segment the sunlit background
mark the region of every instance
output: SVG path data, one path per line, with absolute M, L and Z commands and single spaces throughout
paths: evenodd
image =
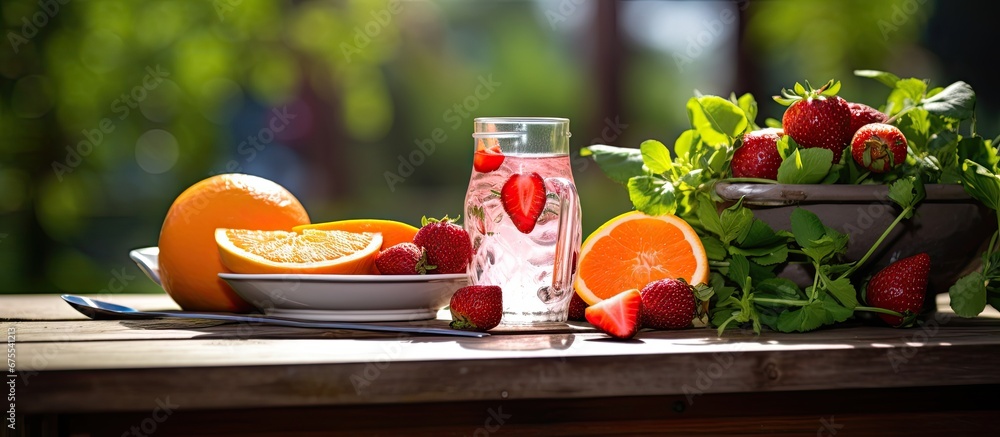
M 888 91 L 873 81 L 852 77 L 854 69 L 882 69 L 907 77 L 930 78 L 937 86 L 964 79 L 977 91 L 980 131 L 996 136 L 998 90 L 984 60 L 996 53 L 981 36 L 994 20 L 979 3 L 924 0 L 619 1 L 575 0 L 502 1 L 2 0 L 0 8 L 5 37 L 0 46 L 0 292 L 108 292 L 111 280 L 126 282 L 125 291 L 158 291 L 127 258 L 128 250 L 156 244 L 162 220 L 173 198 L 188 186 L 215 173 L 244 172 L 273 179 L 300 197 L 315 222 L 362 217 L 388 218 L 418 224 L 421 216 L 459 215 L 471 169 L 473 117 L 482 116 L 554 116 L 571 118 L 574 174 L 582 200 L 585 235 L 611 217 L 632 208 L 624 190 L 605 178 L 595 164 L 576 155 L 580 147 L 598 143 L 635 147 L 649 137 L 670 143 L 686 126 L 685 101 L 695 93 L 755 93 L 763 116 L 780 118 L 782 108 L 769 98 L 796 81 L 840 79 L 844 98 L 878 106 Z M 443 129 L 447 140 L 433 143 L 431 131 Z

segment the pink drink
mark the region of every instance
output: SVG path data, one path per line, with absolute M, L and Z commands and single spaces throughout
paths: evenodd
M 503 164 L 495 170 L 484 173 L 473 170 L 467 193 L 464 222 L 473 244 L 473 258 L 469 271 L 471 283 L 497 285 L 503 289 L 504 311 L 503 324 L 519 324 L 565 321 L 570 298 L 573 292 L 573 281 L 581 238 L 579 222 L 580 210 L 576 197 L 568 154 L 548 153 L 529 153 L 525 154 L 503 154 Z M 544 180 L 545 202 L 543 210 L 529 233 L 524 233 L 516 227 L 501 201 L 501 191 L 509 178 L 515 174 L 529 175 L 536 172 Z M 569 215 L 561 220 L 563 214 Z

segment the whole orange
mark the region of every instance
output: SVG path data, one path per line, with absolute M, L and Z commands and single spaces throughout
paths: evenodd
M 303 206 L 288 190 L 273 181 L 247 174 L 220 174 L 195 183 L 178 196 L 170 207 L 161 229 L 158 245 L 160 250 L 159 265 L 162 285 L 168 294 L 185 310 L 205 311 L 245 312 L 253 310 L 252 306 L 239 297 L 217 274 L 226 271 L 222 264 L 215 238 L 215 229 L 222 228 L 269 230 L 290 230 L 296 226 L 310 223 L 309 218 Z

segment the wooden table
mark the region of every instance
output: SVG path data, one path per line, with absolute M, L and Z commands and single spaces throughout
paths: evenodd
M 941 295 L 938 311 L 927 326 L 903 330 L 861 324 L 800 334 L 729 332 L 720 338 L 709 328 L 641 333 L 631 342 L 612 341 L 584 324 L 568 324 L 545 331 L 498 332 L 485 339 L 305 329 L 183 320 L 89 321 L 53 295 L 0 295 L 0 322 L 16 361 L 15 387 L 16 429 L 3 428 L 8 435 L 118 436 L 123 435 L 474 435 L 591 435 L 600 434 L 729 435 L 790 433 L 812 435 L 974 435 L 993 434 L 1000 407 L 1000 315 L 993 312 L 976 319 L 955 318 Z M 177 308 L 166 295 L 114 295 L 107 299 L 142 309 Z M 414 323 L 445 326 L 444 320 Z

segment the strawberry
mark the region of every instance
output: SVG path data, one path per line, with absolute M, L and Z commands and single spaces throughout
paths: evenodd
M 832 80 L 818 90 L 806 89 L 796 82 L 794 90 L 782 90 L 782 97 L 774 96 L 775 101 L 788 107 L 783 115 L 782 122 L 784 132 L 788 135 L 800 146 L 806 148 L 822 147 L 833 151 L 833 163 L 838 162 L 851 137 L 850 125 L 851 115 L 847 101 L 835 95 L 840 88 L 840 83 Z
M 586 320 L 599 330 L 614 338 L 623 339 L 632 338 L 638 331 L 640 326 L 639 322 L 642 304 L 642 299 L 638 290 L 632 289 L 620 293 L 586 308 L 585 313 Z
M 692 287 L 682 280 L 672 279 L 662 279 L 648 283 L 640 292 L 642 302 L 641 323 L 644 328 L 659 329 L 682 329 L 692 326 L 692 321 L 696 316 L 696 301 Z
M 574 292 L 569 305 L 568 314 L 568 320 L 577 321 L 586 321 L 585 311 L 588 306 L 586 302 L 582 300 L 578 294 Z
M 851 142 L 851 152 L 854 159 L 858 164 L 874 173 L 884 173 L 903 163 L 907 155 L 907 140 L 901 131 L 893 125 L 878 123 L 871 123 L 860 128 L 855 134 Z
M 501 166 L 504 161 L 505 157 L 500 148 L 499 145 L 494 145 L 488 148 L 481 144 L 474 155 L 474 170 L 483 173 L 488 173 L 496 170 Z
M 464 330 L 487 331 L 498 326 L 502 318 L 503 307 L 502 302 L 502 291 L 499 286 L 491 285 L 472 285 L 460 288 L 452 296 L 450 302 L 450 311 L 452 315 L 451 328 Z
M 472 247 L 469 235 L 462 227 L 455 224 L 453 220 L 445 216 L 442 220 L 422 218 L 422 226 L 413 238 L 413 243 L 426 251 L 426 264 L 436 266 L 431 273 L 445 274 L 464 273 L 472 258 Z
M 879 313 L 879 317 L 891 326 L 898 327 L 911 324 L 921 309 L 926 296 L 928 278 L 930 267 L 930 258 L 925 252 L 900 260 L 886 267 L 877 273 L 869 282 L 866 289 L 866 300 L 870 306 L 900 312 L 904 317 Z
M 784 132 L 780 129 L 770 128 L 744 133 L 741 146 L 735 150 L 731 163 L 733 177 L 762 178 L 776 180 L 778 169 L 782 163 L 782 159 L 777 149 L 776 144 Z
M 535 226 L 536 222 L 543 211 L 546 201 L 546 192 L 543 179 L 538 173 L 533 172 L 526 174 L 514 174 L 510 176 L 501 189 L 501 201 L 504 209 L 517 229 L 523 233 L 527 234 L 531 232 Z
M 387 275 L 426 274 L 429 270 L 433 270 L 437 267 L 432 265 L 427 265 L 426 252 L 416 245 L 408 242 L 404 242 L 395 245 L 381 251 L 377 254 L 374 262 L 380 274 Z
M 883 123 L 888 119 L 887 115 L 867 105 L 859 103 L 848 102 L 848 106 L 851 114 L 850 131 L 852 136 L 863 126 L 872 123 Z

